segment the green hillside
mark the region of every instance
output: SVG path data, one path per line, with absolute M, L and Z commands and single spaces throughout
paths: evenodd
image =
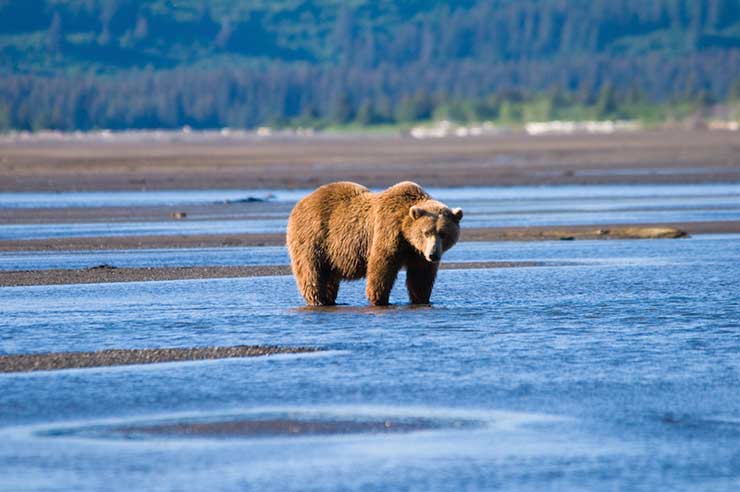
M 233 0 L 0 0 L 0 126 L 21 128 L 170 127 L 252 126 L 267 122 L 309 120 L 383 122 L 427 118 L 454 105 L 534 98 L 544 94 L 583 105 L 595 104 L 604 91 L 614 91 L 614 99 L 658 103 L 679 99 L 717 100 L 727 98 L 740 75 L 740 3 L 736 0 L 529 0 L 403 1 L 265 0 L 241 2 Z

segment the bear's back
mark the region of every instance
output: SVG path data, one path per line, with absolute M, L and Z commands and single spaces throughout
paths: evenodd
M 288 221 L 287 242 L 292 255 L 301 253 L 297 250 L 310 251 L 319 256 L 318 260 L 328 268 L 339 273 L 342 278 L 360 278 L 365 275 L 367 251 L 370 235 L 369 225 L 370 201 L 371 193 L 366 187 L 350 182 L 338 182 L 322 186 L 302 199 L 295 207 Z
M 324 221 L 329 219 L 337 209 L 347 207 L 351 202 L 359 200 L 357 198 L 369 193 L 368 189 L 358 184 L 350 182 L 337 182 L 321 186 L 300 200 L 296 205 L 291 213 L 289 220 L 289 224 L 298 222 L 302 223 L 307 222 Z

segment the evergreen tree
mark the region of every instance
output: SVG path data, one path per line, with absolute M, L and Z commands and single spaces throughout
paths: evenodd
M 740 79 L 736 79 L 733 84 L 731 90 L 730 94 L 731 100 L 736 101 L 740 101 Z
M 331 120 L 336 123 L 345 124 L 351 121 L 354 118 L 352 102 L 349 96 L 346 92 L 340 92 L 334 99 L 331 110 Z
M 377 122 L 375 116 L 373 106 L 371 101 L 366 99 L 360 105 L 357 111 L 355 119 L 356 122 L 361 125 L 369 125 L 373 124 Z
M 46 35 L 46 48 L 51 52 L 56 53 L 61 51 L 63 47 L 63 39 L 61 15 L 58 12 L 54 12 L 51 23 Z
M 596 116 L 601 119 L 613 117 L 617 110 L 617 103 L 615 91 L 611 84 L 608 83 L 603 85 L 596 102 Z
M 10 112 L 6 104 L 0 102 L 0 132 L 8 131 L 13 127 L 10 116 Z
M 214 40 L 214 45 L 218 48 L 223 49 L 227 48 L 231 40 L 233 33 L 233 29 L 231 21 L 229 17 L 225 17 L 221 19 L 220 29 L 217 34 Z

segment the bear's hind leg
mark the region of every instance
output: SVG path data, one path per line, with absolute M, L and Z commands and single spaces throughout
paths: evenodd
M 338 295 L 339 285 L 340 281 L 340 277 L 335 273 L 331 273 L 326 280 L 324 284 L 324 289 L 322 290 L 323 298 L 323 305 L 331 306 L 336 304 L 336 299 Z
M 304 292 L 304 297 L 309 304 L 315 306 L 332 306 L 336 304 L 336 300 L 339 288 L 339 277 L 332 273 L 324 273 L 320 271 L 316 282 L 307 288 Z
M 339 277 L 333 272 L 325 267 L 319 262 L 304 262 L 299 260 L 293 262 L 293 269 L 297 284 L 299 290 L 308 305 L 313 306 L 326 306 L 335 305 L 339 286 Z

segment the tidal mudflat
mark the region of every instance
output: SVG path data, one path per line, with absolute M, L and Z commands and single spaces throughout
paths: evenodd
M 740 182 L 737 133 L 729 132 L 667 130 L 633 132 L 607 135 L 531 136 L 516 133 L 477 138 L 453 138 L 418 140 L 397 135 L 343 135 L 229 141 L 182 136 L 171 142 L 148 139 L 111 138 L 101 142 L 86 142 L 71 138 L 48 141 L 29 139 L 24 141 L 0 140 L 0 191 L 79 191 L 211 189 L 310 189 L 328 182 L 349 180 L 380 188 L 401 180 L 419 181 L 425 188 L 480 185 L 506 185 L 662 184 Z

